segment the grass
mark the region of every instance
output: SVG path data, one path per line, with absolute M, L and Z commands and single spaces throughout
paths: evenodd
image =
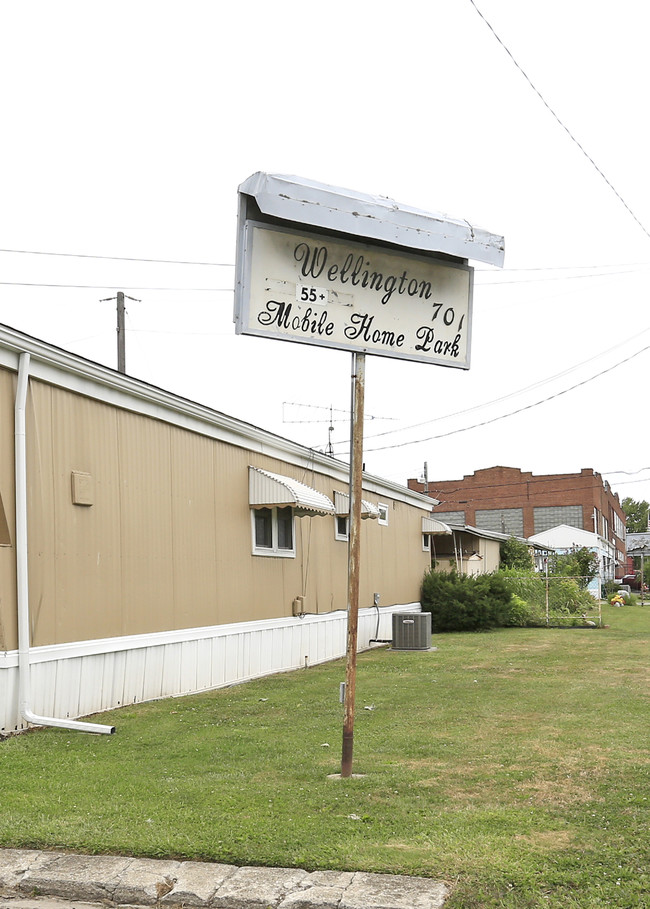
M 340 770 L 342 715 L 338 688 L 345 675 L 342 661 L 200 695 L 123 708 L 100 717 L 117 725 L 116 736 L 98 737 L 51 729 L 9 738 L 0 744 L 0 846 L 185 858 L 235 863 L 360 870 L 425 875 L 453 883 L 448 909 L 480 907 L 649 907 L 648 668 L 650 609 L 603 607 L 604 629 L 510 629 L 478 634 L 436 634 L 437 652 L 391 652 L 383 648 L 359 655 L 354 769 L 363 779 L 327 779 Z

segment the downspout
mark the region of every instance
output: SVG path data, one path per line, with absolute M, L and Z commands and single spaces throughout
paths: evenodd
M 29 375 L 30 353 L 22 352 L 19 359 L 18 378 L 15 406 L 15 454 L 16 552 L 19 691 L 19 708 L 21 716 L 29 723 L 36 725 L 51 726 L 83 732 L 110 734 L 115 732 L 115 727 L 66 719 L 53 718 L 36 715 L 30 708 L 30 628 L 28 578 L 27 492 L 26 424 L 25 415 Z

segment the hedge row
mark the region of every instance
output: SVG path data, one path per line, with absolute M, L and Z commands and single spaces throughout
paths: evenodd
M 421 609 L 432 614 L 432 632 L 481 630 L 507 626 L 534 626 L 545 624 L 546 594 L 544 581 L 538 574 L 517 569 L 505 569 L 494 573 L 474 576 L 460 575 L 454 571 L 446 572 L 432 570 L 424 576 L 421 592 Z M 555 578 L 549 586 L 549 611 L 553 616 L 564 617 L 578 616 L 593 607 L 594 599 L 573 580 Z

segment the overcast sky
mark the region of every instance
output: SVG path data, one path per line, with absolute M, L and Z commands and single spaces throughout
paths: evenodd
M 116 364 L 115 302 L 100 302 L 120 289 L 137 300 L 127 300 L 126 367 L 129 374 L 307 445 L 326 449 L 331 407 L 334 451 L 346 457 L 350 392 L 350 353 L 235 335 L 232 319 L 238 185 L 255 171 L 290 174 L 370 193 L 468 221 L 506 239 L 505 268 L 476 265 L 471 369 L 467 371 L 375 357 L 367 361 L 365 462 L 368 471 L 404 484 L 427 466 L 430 480 L 451 479 L 498 464 L 541 473 L 576 472 L 587 466 L 604 473 L 618 495 L 650 500 L 647 404 L 650 334 L 647 285 L 650 262 L 650 194 L 647 113 L 650 7 L 635 0 L 621 0 L 613 7 L 587 0 L 475 0 L 408 0 L 396 5 L 363 0 L 224 4 L 205 0 L 111 1 L 3 3 L 0 9 L 0 164 L 0 322 L 115 368 Z

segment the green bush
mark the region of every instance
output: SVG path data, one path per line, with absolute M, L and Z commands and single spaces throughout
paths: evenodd
M 593 608 L 595 600 L 587 590 L 581 588 L 579 582 L 573 579 L 551 579 L 549 585 L 549 611 L 554 614 L 565 615 L 577 614 Z
M 511 597 L 509 613 L 505 626 L 510 626 L 521 627 L 538 626 L 544 624 L 545 620 L 544 608 L 523 599 L 518 595 L 513 593 Z
M 520 568 L 503 568 L 494 573 L 475 576 L 458 575 L 456 571 L 446 572 L 430 571 L 424 576 L 421 592 L 422 610 L 432 613 L 432 632 L 453 631 L 472 631 L 511 626 L 521 627 L 546 625 L 546 587 L 544 577 L 531 570 L 527 571 Z M 549 615 L 551 624 L 582 624 L 582 614 L 593 609 L 595 602 L 590 593 L 580 587 L 579 582 L 573 579 L 551 578 L 549 582 Z
M 453 631 L 477 631 L 506 625 L 510 613 L 512 597 L 506 583 L 498 574 L 473 576 L 458 575 L 455 571 L 447 572 L 430 571 L 424 576 L 421 592 L 422 610 L 432 613 L 432 632 Z
M 545 585 L 541 575 L 532 569 L 526 571 L 520 568 L 502 568 L 497 573 L 503 578 L 512 594 L 521 598 L 528 606 L 532 614 L 541 616 L 545 611 Z
M 530 550 L 528 544 L 512 536 L 507 540 L 500 543 L 500 563 L 502 567 L 526 570 L 533 569 L 533 562 Z

